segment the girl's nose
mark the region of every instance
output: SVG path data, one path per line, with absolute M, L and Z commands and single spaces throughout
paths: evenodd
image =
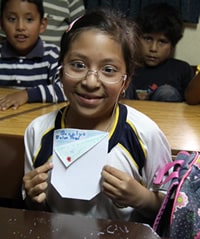
M 84 84 L 87 84 L 88 87 L 95 87 L 99 85 L 100 83 L 98 72 L 99 71 L 93 70 L 89 70 L 86 75 L 83 81 Z

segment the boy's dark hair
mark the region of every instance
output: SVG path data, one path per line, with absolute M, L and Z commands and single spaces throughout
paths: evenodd
M 27 2 L 35 4 L 37 8 L 40 15 L 40 19 L 42 19 L 44 17 L 44 13 L 43 0 L 20 0 L 23 1 L 27 1 Z M 1 0 L 1 6 L 0 13 L 2 17 L 3 13 L 3 12 L 6 6 L 6 4 L 11 0 Z
M 162 32 L 170 41 L 173 47 L 177 44 L 178 41 L 182 38 L 183 34 L 183 23 L 182 18 L 179 11 L 173 6 L 166 3 L 154 3 L 156 4 L 151 4 L 144 7 L 141 13 L 137 19 L 138 20 L 136 20 L 141 29 L 142 33 L 160 33 Z

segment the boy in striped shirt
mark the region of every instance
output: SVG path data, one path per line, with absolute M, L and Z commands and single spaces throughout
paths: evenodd
M 66 100 L 62 88 L 58 79 L 55 82 L 56 71 L 57 73 L 59 49 L 55 44 L 48 44 L 41 40 L 40 35 L 41 33 L 45 32 L 47 25 L 47 20 L 44 16 L 43 2 L 40 0 L 1 0 L 1 26 L 6 35 L 6 39 L 0 46 L 0 86 L 5 87 L 12 87 L 22 89 L 19 92 L 5 96 L 0 99 L 0 110 L 5 110 L 11 107 L 16 109 L 21 105 L 27 102 L 57 102 Z

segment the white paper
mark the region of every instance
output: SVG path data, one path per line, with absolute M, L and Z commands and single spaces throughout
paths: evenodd
M 55 131 L 54 135 L 53 158 L 52 160 L 54 165 L 51 176 L 51 182 L 52 184 L 61 196 L 61 197 L 66 198 L 89 200 L 96 196 L 100 191 L 100 187 L 101 171 L 107 160 L 108 154 L 108 133 L 106 132 L 90 130 L 66 129 L 60 129 Z

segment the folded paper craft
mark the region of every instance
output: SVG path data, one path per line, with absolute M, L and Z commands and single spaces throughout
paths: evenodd
M 68 129 L 59 129 L 54 132 L 53 156 L 52 160 L 54 166 L 51 175 L 51 183 L 58 192 L 62 198 L 66 198 L 86 200 L 90 200 L 96 196 L 100 192 L 100 188 L 101 172 L 104 165 L 106 164 L 108 156 L 108 132 L 90 130 Z

